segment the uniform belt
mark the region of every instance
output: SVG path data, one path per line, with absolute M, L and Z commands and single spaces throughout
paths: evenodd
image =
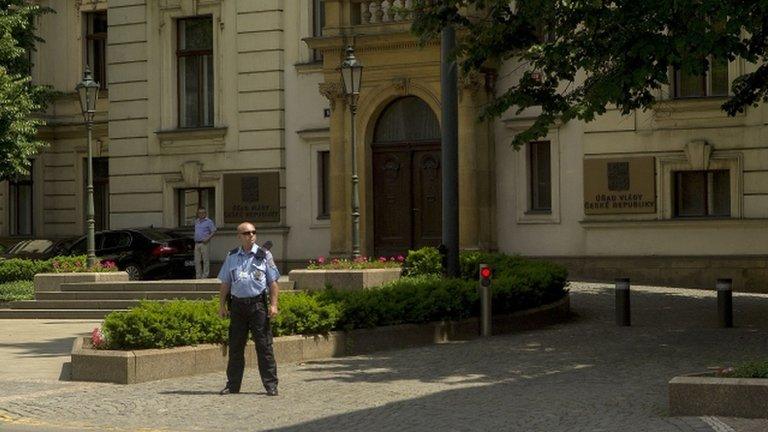
M 239 298 L 241 297 L 232 296 L 233 303 L 234 302 L 248 304 L 263 301 L 266 293 L 266 291 L 265 291 L 260 294 L 256 296 L 252 297 L 247 297 Z

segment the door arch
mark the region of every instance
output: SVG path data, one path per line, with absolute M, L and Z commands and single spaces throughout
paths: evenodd
M 436 246 L 441 242 L 442 224 L 442 194 L 441 171 L 440 129 L 436 115 L 424 101 L 413 95 L 394 100 L 382 112 L 375 125 L 372 146 L 374 221 L 374 253 L 378 256 L 404 255 L 408 250 L 426 246 Z

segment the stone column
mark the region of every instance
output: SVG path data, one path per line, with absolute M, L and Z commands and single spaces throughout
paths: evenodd
M 479 235 L 479 206 L 482 199 L 482 194 L 487 194 L 487 190 L 480 190 L 478 175 L 481 146 L 483 131 L 482 124 L 478 122 L 478 112 L 477 93 L 483 91 L 482 78 L 479 74 L 474 73 L 459 78 L 459 108 L 458 112 L 459 122 L 459 226 L 460 249 L 476 249 L 480 248 Z
M 351 238 L 350 234 L 351 230 L 350 208 L 351 180 L 346 133 L 347 111 L 343 93 L 342 84 L 338 82 L 320 83 L 320 91 L 329 101 L 331 111 L 330 124 L 330 203 L 331 241 L 329 253 L 333 255 L 349 255 Z

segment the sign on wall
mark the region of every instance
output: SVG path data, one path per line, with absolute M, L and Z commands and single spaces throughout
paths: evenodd
M 633 157 L 631 158 L 601 159 L 584 159 L 584 210 L 587 215 L 656 213 L 655 176 L 655 162 L 653 157 Z
M 223 198 L 224 204 L 224 223 L 240 223 L 244 221 L 249 221 L 255 223 L 280 221 L 280 207 L 279 172 L 268 172 L 264 173 L 224 174 Z

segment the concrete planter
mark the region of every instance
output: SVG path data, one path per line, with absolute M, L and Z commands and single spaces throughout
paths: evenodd
M 303 269 L 289 271 L 289 280 L 295 283 L 295 289 L 302 290 L 318 290 L 330 285 L 339 290 L 355 290 L 368 288 L 378 286 L 397 279 L 400 277 L 402 268 L 388 268 L 384 269 L 344 270 L 311 270 Z
M 129 281 L 128 274 L 122 271 L 116 272 L 97 272 L 91 273 L 87 272 L 77 273 L 39 273 L 34 276 L 34 282 L 35 292 L 61 292 L 60 288 L 62 284 L 71 283 L 106 282 Z
M 122 351 L 94 350 L 90 344 L 90 338 L 76 338 L 71 353 L 72 379 L 76 381 L 91 381 L 130 384 L 182 376 L 226 370 L 227 350 L 221 345 L 202 345 L 191 347 Z M 456 340 L 469 340 L 479 337 L 480 325 L 477 317 L 468 320 L 419 324 L 410 324 L 340 332 L 331 332 L 326 335 L 304 336 L 299 335 L 274 338 L 273 345 L 278 363 L 299 362 L 314 359 L 364 354 L 377 351 L 413 347 Z M 494 333 L 499 334 L 535 328 L 566 321 L 570 318 L 569 297 L 567 296 L 557 302 L 529 310 L 493 318 Z M 256 367 L 255 351 L 250 341 L 246 351 L 246 367 Z
M 716 377 L 711 374 L 697 374 L 675 377 L 669 383 L 669 398 L 670 414 L 674 416 L 713 416 L 755 418 L 768 418 L 768 379 L 724 378 Z

